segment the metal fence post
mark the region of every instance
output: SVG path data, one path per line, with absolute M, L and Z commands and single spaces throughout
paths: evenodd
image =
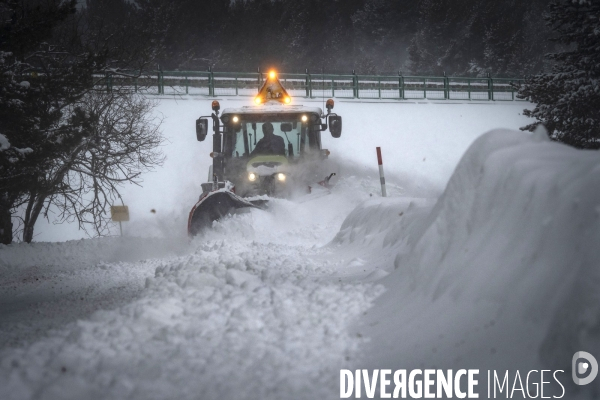
M 496 100 L 494 98 L 494 83 L 493 78 L 490 78 L 490 89 L 491 99 L 492 101 Z
M 488 100 L 493 100 L 492 91 L 491 80 L 489 72 L 487 75 L 488 94 Z
M 353 98 L 357 98 L 357 91 L 358 87 L 356 73 L 355 75 L 355 70 L 352 70 L 352 76 L 353 94 Z
M 399 73 L 399 93 L 400 99 L 404 100 L 404 78 L 400 72 Z
M 261 87 L 261 78 L 262 76 L 260 72 L 260 67 L 258 67 L 257 70 L 257 75 L 258 73 L 257 80 L 258 85 L 257 90 L 257 92 L 259 92 Z
M 235 79 L 235 85 L 236 97 L 238 94 L 238 77 L 236 74 Z
M 449 82 L 449 78 L 447 77 L 445 71 L 444 73 L 444 97 L 447 101 L 450 97 Z
M 306 97 L 308 98 L 312 97 L 310 95 L 310 76 L 308 72 L 308 69 L 305 69 L 305 85 Z
M 423 78 L 423 98 L 426 99 L 427 97 L 427 89 L 426 78 Z
M 468 83 L 468 99 L 471 100 L 471 79 L 469 78 L 467 79 Z
M 185 81 L 186 95 L 189 94 L 189 89 L 188 78 L 189 77 L 185 76 Z
M 214 75 L 212 71 L 212 68 L 209 67 L 209 96 L 215 96 L 214 77 Z
M 332 97 L 335 97 L 335 85 L 333 77 L 331 82 L 332 88 Z
M 378 81 L 378 89 L 379 99 L 381 99 L 381 78 L 379 78 Z

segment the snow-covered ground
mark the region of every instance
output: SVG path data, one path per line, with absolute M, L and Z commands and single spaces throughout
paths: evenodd
M 442 191 L 459 159 L 467 148 L 478 136 L 491 129 L 498 128 L 518 129 L 531 121 L 520 114 L 528 104 L 523 102 L 482 102 L 478 103 L 446 102 L 363 102 L 336 100 L 334 111 L 343 116 L 343 131 L 341 139 L 333 139 L 326 131 L 323 136 L 323 146 L 331 151 L 331 160 L 341 164 L 343 176 L 355 175 L 378 182 L 375 146 L 382 146 L 387 181 L 403 187 L 405 194 L 437 197 Z M 195 121 L 199 116 L 209 114 L 211 100 L 192 98 L 188 100 L 161 99 L 156 115 L 164 119 L 164 134 L 168 141 L 164 148 L 167 159 L 164 167 L 146 176 L 143 187 L 129 186 L 123 192 L 124 203 L 129 206 L 132 222 L 124 224 L 124 232 L 134 236 L 180 232 L 186 226 L 181 221 L 198 198 L 201 183 L 206 181 L 211 160 L 208 155 L 212 150 L 212 141 L 196 142 Z M 75 225 L 52 225 L 40 219 L 35 227 L 36 241 L 61 241 L 86 237 Z M 242 107 L 249 104 L 252 98 L 220 98 L 221 109 Z M 298 103 L 324 108 L 320 100 L 309 101 L 298 99 Z M 114 233 L 119 234 L 116 226 Z
M 600 248 L 600 155 L 548 142 L 540 132 L 532 134 L 503 130 L 482 134 L 494 128 L 516 129 L 528 121 L 520 114 L 525 103 L 373 103 L 337 101 L 335 111 L 345 118 L 342 139 L 324 136 L 324 146 L 331 151 L 331 163 L 341 174 L 331 194 L 305 202 L 273 200 L 269 211 L 255 210 L 219 222 L 213 231 L 188 243 L 185 233 L 186 214 L 198 196 L 209 166 L 210 141 L 196 143 L 193 121 L 210 110 L 208 100 L 161 100 L 158 110 L 165 116 L 166 166 L 147 176 L 143 188 L 125 188 L 124 201 L 130 206 L 132 221 L 124 225 L 125 237 L 0 246 L 0 399 L 124 398 L 143 399 L 292 399 L 339 398 L 340 369 L 478 368 L 485 396 L 484 369 L 511 370 L 511 386 L 515 370 L 565 370 L 560 377 L 569 397 L 589 398 L 600 393 L 599 379 L 579 392 L 570 378 L 572 353 L 581 349 L 600 357 Z M 73 227 L 38 224 L 38 242 L 81 237 Z M 381 198 L 374 147 L 382 146 L 389 198 Z M 222 99 L 222 108 L 243 105 L 248 99 Z

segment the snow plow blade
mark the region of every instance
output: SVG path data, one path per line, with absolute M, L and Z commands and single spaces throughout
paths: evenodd
M 212 227 L 212 223 L 222 217 L 232 213 L 237 209 L 250 207 L 263 209 L 266 205 L 266 200 L 248 201 L 227 189 L 219 189 L 221 190 L 212 191 L 202 196 L 192 209 L 189 216 L 188 223 L 188 234 L 191 238 L 199 233 L 204 229 Z

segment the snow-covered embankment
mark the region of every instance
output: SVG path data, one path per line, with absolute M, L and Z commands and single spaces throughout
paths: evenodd
M 438 202 L 432 207 L 420 200 L 380 199 L 365 203 L 350 214 L 333 243 L 341 250 L 357 247 L 371 255 L 363 256 L 391 273 L 382 281 L 387 289 L 356 329 L 371 339 L 360 364 L 348 368 L 398 368 L 563 369 L 569 381 L 573 352 L 581 350 L 600 355 L 600 153 L 593 151 L 580 151 L 549 141 L 542 130 L 532 134 L 497 130 L 478 138 L 462 158 Z

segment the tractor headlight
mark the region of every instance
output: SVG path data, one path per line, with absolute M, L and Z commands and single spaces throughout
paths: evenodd
M 277 176 L 277 180 L 281 182 L 285 182 L 286 178 L 286 175 L 282 173 L 278 173 Z
M 250 173 L 249 173 L 248 177 L 249 181 L 253 182 L 256 181 L 257 177 L 258 176 L 254 173 L 252 172 Z

